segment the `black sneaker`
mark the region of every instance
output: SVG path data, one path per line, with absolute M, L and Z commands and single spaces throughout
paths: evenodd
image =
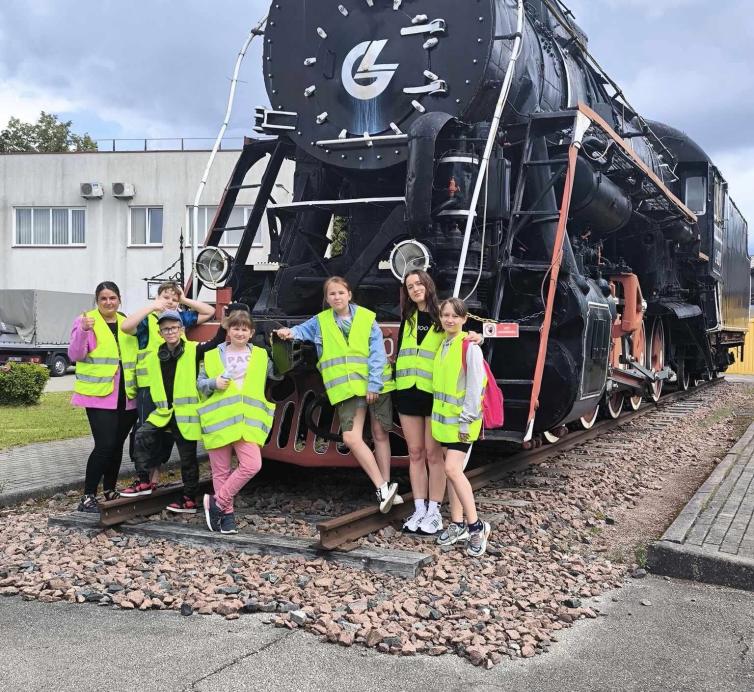
M 114 501 L 120 497 L 120 493 L 116 490 L 107 490 L 103 492 L 104 500 L 108 502 Z
M 88 494 L 83 496 L 77 508 L 77 511 L 87 513 L 98 513 L 100 512 L 97 500 L 95 495 Z
M 220 519 L 220 532 L 223 534 L 237 534 L 238 530 L 236 524 L 234 515 L 233 511 L 228 513 L 223 513 Z
M 216 503 L 214 495 L 205 494 L 203 500 L 203 504 L 205 512 L 205 520 L 210 531 L 214 532 L 218 532 L 222 529 L 220 523 L 223 514 Z

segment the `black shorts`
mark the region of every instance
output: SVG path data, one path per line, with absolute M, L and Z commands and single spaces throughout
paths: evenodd
M 433 402 L 433 394 L 423 391 L 414 386 L 410 388 L 401 390 L 394 390 L 393 395 L 393 399 L 394 405 L 399 414 L 408 416 L 431 417 Z
M 457 451 L 466 453 L 471 447 L 473 443 L 466 443 L 458 442 L 456 443 L 440 443 L 443 447 L 449 450 Z

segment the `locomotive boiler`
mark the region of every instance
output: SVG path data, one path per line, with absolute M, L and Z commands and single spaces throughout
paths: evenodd
M 505 428 L 486 432 L 486 443 L 509 440 L 529 445 L 540 439 L 554 440 L 569 426 L 591 427 L 599 414 L 617 418 L 625 406 L 638 408 L 643 398 L 657 399 L 667 384 L 683 388 L 727 369 L 733 348 L 742 349 L 749 304 L 749 260 L 746 250 L 747 224 L 730 198 L 721 172 L 697 144 L 670 126 L 643 119 L 589 53 L 587 37 L 560 0 L 274 0 L 265 29 L 262 67 L 271 107 L 257 108 L 254 128 L 265 137 L 247 140 L 207 237 L 199 267 L 225 263 L 219 282 L 252 308 L 261 344 L 274 328 L 300 321 L 321 310 L 321 285 L 328 275 L 343 274 L 356 289 L 355 300 L 377 312 L 391 355 L 399 315 L 398 282 L 407 269 L 428 267 L 442 294 L 464 297 L 486 335 L 485 354 L 505 395 Z M 273 394 L 280 404 L 266 454 L 269 458 L 309 465 L 351 465 L 349 451 L 338 443 L 338 420 L 322 395 L 323 387 L 307 345 L 297 345 Z M 231 261 L 216 249 L 250 167 L 264 158 L 268 163 L 236 257 Z M 270 200 L 271 189 L 285 159 L 295 162 L 293 200 L 282 205 Z M 267 221 L 271 245 L 268 263 L 247 265 L 248 251 L 263 219 Z M 394 452 L 401 456 L 400 435 L 396 433 Z

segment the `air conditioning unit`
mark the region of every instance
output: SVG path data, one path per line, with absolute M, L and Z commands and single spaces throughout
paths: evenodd
M 81 197 L 88 199 L 99 199 L 103 197 L 104 193 L 104 189 L 102 183 L 81 183 L 80 185 Z
M 124 199 L 130 199 L 134 197 L 135 193 L 135 187 L 132 183 L 114 182 L 112 185 L 112 193 L 114 197 Z

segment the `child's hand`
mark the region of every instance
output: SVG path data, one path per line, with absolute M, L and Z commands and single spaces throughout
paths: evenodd
M 163 312 L 167 309 L 165 299 L 161 296 L 159 296 L 153 300 L 152 305 L 152 312 L 159 314 Z
M 273 331 L 280 339 L 285 340 L 289 340 L 293 338 L 293 334 L 291 328 L 281 328 Z
M 94 326 L 95 321 L 93 317 L 89 317 L 84 313 L 82 313 L 81 321 L 80 323 L 82 330 L 86 331 L 90 331 Z
M 221 375 L 217 377 L 215 381 L 216 385 L 216 389 L 223 391 L 227 389 L 231 380 Z
M 379 394 L 375 392 L 367 392 L 366 397 L 367 404 L 373 404 L 378 401 L 379 395 Z
M 478 333 L 474 331 L 470 331 L 465 338 L 465 340 L 471 343 L 479 345 L 484 342 L 483 336 Z

